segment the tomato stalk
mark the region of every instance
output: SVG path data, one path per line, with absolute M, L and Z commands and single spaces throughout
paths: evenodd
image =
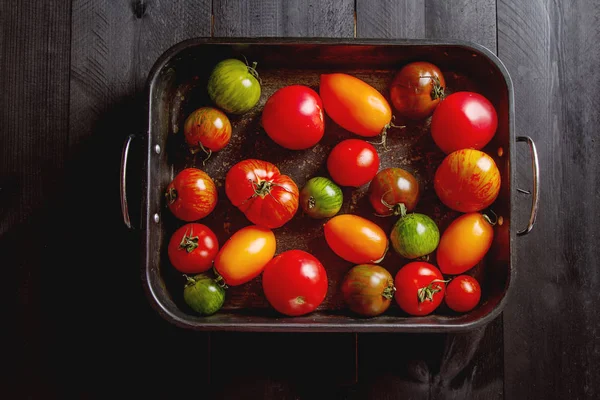
M 199 237 L 197 236 L 192 237 L 192 233 L 191 231 L 189 237 L 187 232 L 188 231 L 186 231 L 179 245 L 179 250 L 184 250 L 188 253 L 190 253 L 198 247 Z
M 215 276 L 214 280 L 217 285 L 224 289 L 228 289 L 228 285 L 226 284 L 225 279 L 221 276 L 213 265 L 213 266 L 212 270 Z
M 383 290 L 382 295 L 382 296 L 388 300 L 390 300 L 393 298 L 396 291 L 396 289 L 393 281 L 388 281 L 388 286 Z
M 396 125 L 394 124 L 395 116 L 392 116 L 392 118 L 390 122 L 384 126 L 380 134 L 381 134 L 381 141 L 379 142 L 369 142 L 369 143 L 377 145 L 382 145 L 385 151 L 390 150 L 387 146 L 387 130 L 390 128 L 404 128 L 407 126 L 401 125 Z
M 399 203 L 392 205 L 385 201 L 384 198 L 387 194 L 391 192 L 391 190 L 382 195 L 380 202 L 391 211 L 393 216 L 399 216 L 403 217 L 406 216 L 407 210 L 406 205 L 403 203 Z M 380 216 L 388 216 L 386 215 L 377 215 Z
M 198 147 L 192 148 L 190 148 L 190 151 L 193 156 L 201 150 L 208 156 L 202 161 L 203 166 L 204 166 L 212 154 L 212 150 L 208 149 L 207 149 L 203 146 L 201 142 L 198 142 Z
M 168 204 L 173 204 L 176 200 L 178 196 L 177 191 L 173 186 L 172 188 L 168 189 L 169 190 L 165 193 L 166 199 L 167 197 Z
M 439 282 L 447 283 L 451 280 L 443 280 L 435 279 L 429 283 L 426 287 L 418 288 L 417 295 L 419 304 L 427 300 L 432 302 L 434 294 L 439 292 L 443 289 L 439 285 L 435 284 Z
M 248 72 L 254 76 L 259 82 L 262 86 L 262 81 L 256 69 L 258 63 L 256 61 L 252 63 L 252 66 L 249 65 L 247 58 L 243 55 L 241 56 L 243 56 L 248 69 Z
M 498 220 L 499 219 L 497 215 L 493 210 L 489 209 L 485 212 L 482 212 L 482 216 L 491 226 L 495 226 L 497 224 Z M 491 216 L 486 213 L 488 213 L 492 214 L 492 217 L 489 217 Z M 492 218 L 493 216 L 493 220 Z
M 433 80 L 434 84 L 432 90 L 430 94 L 432 100 L 441 99 L 443 99 L 445 95 L 445 89 L 441 86 L 441 82 L 437 76 L 424 76 L 425 78 L 429 78 Z

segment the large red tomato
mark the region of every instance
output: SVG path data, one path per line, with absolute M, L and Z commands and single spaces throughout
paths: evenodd
M 434 188 L 437 195 L 446 206 L 454 210 L 465 213 L 479 211 L 491 205 L 499 194 L 501 179 L 500 173 L 493 159 L 482 151 L 470 149 L 464 149 L 453 152 L 446 157 L 436 171 L 434 179 Z
M 380 164 L 380 160 L 376 149 L 370 144 L 365 141 L 356 139 L 347 139 L 337 144 L 330 153 L 327 160 L 327 168 L 333 180 L 338 184 L 342 186 L 347 186 L 358 187 L 371 181 L 377 173 Z
M 168 256 L 171 263 L 178 271 L 185 273 L 200 273 L 210 269 L 219 249 L 219 246 L 217 238 L 213 231 L 205 225 L 197 223 L 188 223 L 177 229 L 171 236 L 168 246 Z
M 480 94 L 472 92 L 456 92 L 444 98 L 434 110 L 431 125 L 431 133 L 435 142 L 442 151 L 448 154 L 454 151 L 467 148 L 482 149 L 493 137 L 496 131 L 498 122 L 496 110 L 490 101 Z
M 246 159 L 234 165 L 227 173 L 225 183 L 226 194 L 233 205 L 239 208 L 252 223 L 272 229 L 280 227 L 292 219 L 297 211 L 299 203 L 299 191 L 297 186 L 289 176 L 281 174 L 278 168 L 270 162 L 254 159 Z
M 432 114 L 444 95 L 445 81 L 443 74 L 437 66 L 428 62 L 416 61 L 405 65 L 395 76 L 390 89 L 390 95 L 391 101 L 398 114 L 404 117 L 417 120 L 426 118 Z
M 310 148 L 320 141 L 323 136 L 325 127 L 322 102 L 318 94 L 307 86 L 299 85 L 289 85 L 278 90 L 267 100 L 262 113 L 262 124 L 268 136 L 279 145 L 288 149 L 297 150 Z
M 291 250 L 282 253 L 271 260 L 266 266 L 263 272 L 262 279 L 263 291 L 271 306 L 281 313 L 290 316 L 298 316 L 312 312 L 322 303 L 326 296 L 328 285 L 327 274 L 322 264 L 313 256 L 305 251 L 297 250 Z
M 188 222 L 198 220 L 205 217 L 212 212 L 216 205 L 217 201 L 217 191 L 214 182 L 204 171 L 194 168 L 186 168 L 178 173 L 168 186 L 165 194 L 167 199 L 167 203 L 170 210 L 177 218 Z
M 410 315 L 421 316 L 432 313 L 441 303 L 444 297 L 446 284 L 440 271 L 433 265 L 426 262 L 412 262 L 402 267 L 395 276 L 395 285 L 396 289 L 395 296 L 396 301 L 400 308 Z

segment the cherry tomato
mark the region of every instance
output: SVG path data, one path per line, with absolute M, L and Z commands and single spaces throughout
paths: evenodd
M 346 275 L 343 281 L 341 289 L 344 299 L 350 310 L 362 316 L 376 316 L 381 314 L 388 309 L 394 296 L 395 291 L 394 280 L 390 273 L 384 268 L 377 265 L 364 264 L 353 267 Z
M 355 264 L 362 264 L 379 263 L 384 257 L 388 249 L 389 243 L 385 232 L 376 224 L 366 219 L 356 215 L 348 214 L 344 214 L 335 216 L 325 223 L 324 230 L 326 240 L 330 248 L 340 257 Z
M 331 119 L 343 128 L 355 134 L 366 137 L 373 137 L 385 132 L 387 128 L 391 125 L 392 117 L 391 107 L 383 95 L 372 86 L 360 79 L 350 75 L 341 73 L 321 74 L 319 90 L 325 110 Z
M 500 173 L 493 159 L 485 153 L 478 150 L 464 149 L 453 152 L 446 157 L 436 171 L 434 179 L 434 189 L 437 195 L 446 206 L 454 210 L 465 213 L 479 211 L 491 205 L 496 199 L 499 193 L 501 182 Z
M 407 118 L 416 120 L 425 118 L 431 115 L 443 97 L 446 84 L 443 74 L 437 66 L 428 62 L 418 61 L 405 65 L 395 76 L 391 85 L 390 94 L 391 102 L 400 115 Z
M 234 233 L 225 243 L 217 255 L 214 262 L 214 268 L 219 275 L 217 281 L 224 281 L 225 284 L 231 286 L 237 286 L 245 283 L 253 279 L 261 273 L 266 265 L 274 256 L 276 249 L 276 243 L 275 236 L 272 231 L 266 228 L 254 225 L 243 228 Z
M 262 277 L 262 285 L 265 296 L 272 307 L 279 312 L 288 316 L 297 316 L 307 314 L 313 311 L 323 302 L 327 293 L 328 281 L 325 269 L 318 259 L 305 251 L 297 250 L 290 250 L 282 253 L 271 260 L 265 268 Z
M 491 222 L 488 217 L 476 212 L 461 215 L 453 221 L 443 233 L 440 240 L 436 255 L 438 264 L 441 271 L 445 274 L 450 274 L 455 275 L 463 273 L 473 267 L 480 262 L 488 251 L 493 241 L 494 233 Z
M 475 308 L 479 303 L 481 296 L 481 289 L 477 280 L 471 276 L 465 275 L 461 275 L 456 277 L 447 285 L 445 297 L 445 301 L 449 308 L 457 312 L 467 312 Z
M 396 293 L 395 294 L 395 299 L 400 308 L 410 315 L 417 316 L 427 315 L 433 312 L 441 303 L 444 297 L 446 284 L 440 271 L 432 264 L 425 262 L 412 262 L 403 266 L 396 275 L 395 280 Z
M 346 186 L 359 187 L 371 181 L 377 173 L 380 164 L 380 160 L 376 149 L 370 144 L 362 140 L 354 139 L 347 139 L 337 144 L 332 150 L 327 159 L 327 166 L 329 173 L 334 181 L 341 186 Z
M 435 251 L 439 243 L 440 237 L 438 228 L 434 220 L 425 214 L 417 213 L 411 213 L 407 214 L 401 209 L 401 216 L 392 228 L 390 235 L 390 239 L 392 246 L 397 253 L 403 257 L 409 259 L 414 259 L 428 255 Z
M 456 92 L 444 98 L 434 111 L 431 123 L 431 132 L 433 139 L 439 148 L 447 154 L 457 150 L 468 148 L 481 149 L 493 138 L 498 125 L 496 110 L 489 100 L 477 93 L 471 92 Z
M 169 184 L 165 194 L 168 206 L 175 217 L 181 220 L 188 221 L 193 221 L 201 219 L 205 217 L 213 211 L 217 202 L 217 191 L 214 182 L 205 172 L 195 168 L 186 168 L 179 172 Z
M 219 246 L 217 238 L 213 231 L 205 225 L 197 223 L 188 223 L 177 229 L 171 236 L 168 246 L 168 256 L 171 263 L 178 271 L 185 273 L 198 273 L 206 271 L 210 269 L 219 249 Z
M 401 205 L 402 203 L 408 212 L 413 211 L 417 204 L 420 196 L 420 189 L 419 184 L 415 177 L 409 172 L 400 168 L 387 168 L 378 172 L 375 177 L 371 182 L 368 190 L 370 202 L 377 214 L 382 216 L 401 215 Z
M 300 193 L 300 203 L 305 213 L 311 217 L 316 219 L 332 217 L 339 212 L 343 203 L 343 194 L 341 189 L 334 183 L 330 180 L 324 177 L 314 177 L 309 180 L 302 189 Z
M 219 110 L 211 107 L 202 107 L 192 112 L 187 118 L 184 125 L 184 132 L 185 140 L 192 152 L 194 153 L 201 149 L 208 153 L 214 151 L 218 151 L 225 147 L 230 141 L 232 130 L 231 124 L 227 116 Z
M 233 205 L 239 208 L 252 223 L 273 229 L 280 227 L 292 219 L 298 209 L 299 201 L 299 190 L 294 181 L 288 175 L 282 175 L 277 167 L 270 162 L 254 159 L 248 159 L 235 164 L 227 173 L 225 183 L 226 194 Z
M 289 85 L 278 90 L 267 100 L 262 113 L 262 124 L 268 136 L 278 144 L 287 149 L 297 150 L 310 148 L 320 141 L 323 136 L 325 127 L 322 102 L 318 94 L 307 86 L 299 85 Z

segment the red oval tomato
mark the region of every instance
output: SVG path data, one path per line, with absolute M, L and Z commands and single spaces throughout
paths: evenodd
M 187 118 L 184 125 L 184 131 L 185 141 L 193 152 L 197 152 L 200 148 L 207 152 L 218 151 L 225 147 L 229 142 L 231 137 L 232 129 L 229 119 L 222 111 L 211 107 L 201 107 L 190 114 Z
M 171 236 L 168 246 L 168 256 L 171 263 L 178 271 L 185 273 L 200 273 L 210 269 L 219 249 L 219 246 L 217 238 L 213 231 L 205 225 L 197 223 L 188 223 L 177 229 Z
M 235 164 L 227 173 L 225 183 L 226 194 L 233 205 L 239 208 L 252 223 L 273 229 L 280 227 L 292 219 L 297 211 L 299 203 L 299 190 L 294 181 L 288 175 L 282 175 L 277 167 L 270 162 L 254 159 L 248 159 Z
M 423 119 L 431 115 L 444 95 L 444 90 L 446 86 L 444 76 L 437 66 L 428 62 L 418 61 L 407 64 L 401 68 L 395 76 L 391 85 L 390 92 L 390 98 L 393 105 L 399 115 L 413 120 Z
M 482 151 L 470 149 L 462 149 L 454 152 L 446 156 L 436 171 L 434 179 L 434 189 L 437 195 L 446 206 L 454 210 L 465 213 L 479 211 L 491 205 L 496 199 L 499 193 L 501 182 L 500 173 L 493 159 Z
M 455 277 L 446 287 L 445 301 L 449 308 L 457 312 L 467 312 L 475 308 L 479 302 L 481 297 L 481 289 L 477 280 L 471 276 L 465 275 Z
M 318 94 L 309 87 L 301 85 L 289 85 L 278 90 L 267 100 L 262 113 L 262 124 L 268 136 L 278 144 L 287 149 L 297 150 L 310 148 L 320 141 L 323 136 L 325 127 L 322 101 Z
M 333 252 L 345 260 L 358 264 L 364 264 L 377 263 L 383 260 L 389 246 L 389 242 L 386 234 L 378 225 L 362 217 L 351 214 L 343 214 L 331 218 L 324 226 L 324 231 L 326 242 Z
M 365 141 L 356 139 L 347 139 L 337 144 L 332 150 L 327 159 L 327 166 L 329 173 L 334 181 L 341 186 L 347 186 L 358 187 L 367 183 L 373 179 L 377 173 L 380 164 L 380 160 L 376 149 L 370 144 Z
M 282 253 L 275 257 L 266 265 L 262 277 L 262 283 L 265 296 L 272 307 L 281 313 L 290 316 L 297 316 L 307 314 L 313 311 L 322 303 L 326 296 L 328 285 L 328 279 L 325 269 L 318 259 L 305 251 L 297 250 L 291 250 Z
M 455 275 L 463 273 L 470 269 L 480 262 L 488 251 L 493 241 L 494 233 L 491 222 L 479 213 L 475 212 L 461 215 L 453 221 L 444 232 L 441 237 L 436 254 L 437 263 L 441 271 L 445 274 L 450 274 Z
M 392 116 L 391 107 L 383 95 L 372 86 L 360 79 L 350 75 L 341 73 L 321 74 L 319 91 L 326 112 L 333 121 L 345 129 L 360 136 L 371 137 L 381 134 L 391 125 Z
M 165 194 L 168 206 L 171 211 L 177 218 L 188 222 L 202 219 L 212 212 L 216 205 L 217 201 L 217 191 L 214 182 L 205 172 L 195 168 L 186 168 L 179 172 L 169 184 Z
M 403 266 L 396 275 L 395 280 L 396 293 L 395 294 L 395 299 L 400 308 L 410 315 L 419 316 L 427 315 L 433 312 L 441 303 L 444 297 L 446 284 L 440 271 L 432 264 L 425 262 L 412 262 Z
M 431 123 L 431 132 L 433 139 L 439 148 L 447 154 L 457 150 L 468 148 L 481 149 L 490 142 L 496 131 L 498 122 L 496 110 L 490 101 L 480 94 L 472 92 L 456 92 L 444 98 L 434 111 Z
M 420 189 L 419 184 L 415 177 L 409 172 L 400 168 L 387 168 L 378 172 L 375 177 L 371 182 L 368 190 L 370 203 L 378 215 L 386 216 L 395 215 L 401 215 L 401 203 L 406 207 L 405 212 L 413 211 L 417 204 L 420 197 Z

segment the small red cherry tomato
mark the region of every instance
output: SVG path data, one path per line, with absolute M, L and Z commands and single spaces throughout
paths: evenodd
M 467 312 L 475 308 L 479 303 L 481 296 L 481 289 L 477 280 L 471 276 L 465 275 L 461 275 L 454 278 L 447 286 L 446 290 L 445 301 L 449 308 L 457 312 Z
M 201 170 L 194 168 L 186 168 L 179 172 L 169 184 L 165 194 L 168 206 L 171 211 L 178 219 L 190 222 L 204 218 L 213 211 L 217 202 L 217 192 L 215 184 L 208 174 Z
M 433 265 L 426 262 L 411 262 L 402 267 L 395 276 L 395 299 L 400 308 L 410 315 L 417 316 L 427 315 L 433 312 L 441 303 L 444 297 L 445 289 L 446 285 L 442 273 Z
M 227 116 L 221 111 L 215 108 L 209 107 L 202 107 L 192 112 L 187 118 L 184 125 L 184 132 L 185 140 L 192 152 L 196 152 L 202 148 L 206 151 L 218 151 L 225 147 L 230 141 L 232 130 L 231 124 Z
M 213 231 L 205 225 L 197 223 L 188 223 L 177 229 L 171 236 L 168 246 L 168 256 L 171 263 L 177 270 L 183 273 L 200 273 L 210 269 L 219 249 L 219 246 L 217 238 Z
M 370 144 L 365 141 L 357 139 L 347 139 L 337 144 L 332 150 L 327 159 L 327 166 L 329 173 L 334 181 L 341 186 L 359 187 L 371 181 L 376 175 L 380 165 L 380 160 L 376 149 Z

